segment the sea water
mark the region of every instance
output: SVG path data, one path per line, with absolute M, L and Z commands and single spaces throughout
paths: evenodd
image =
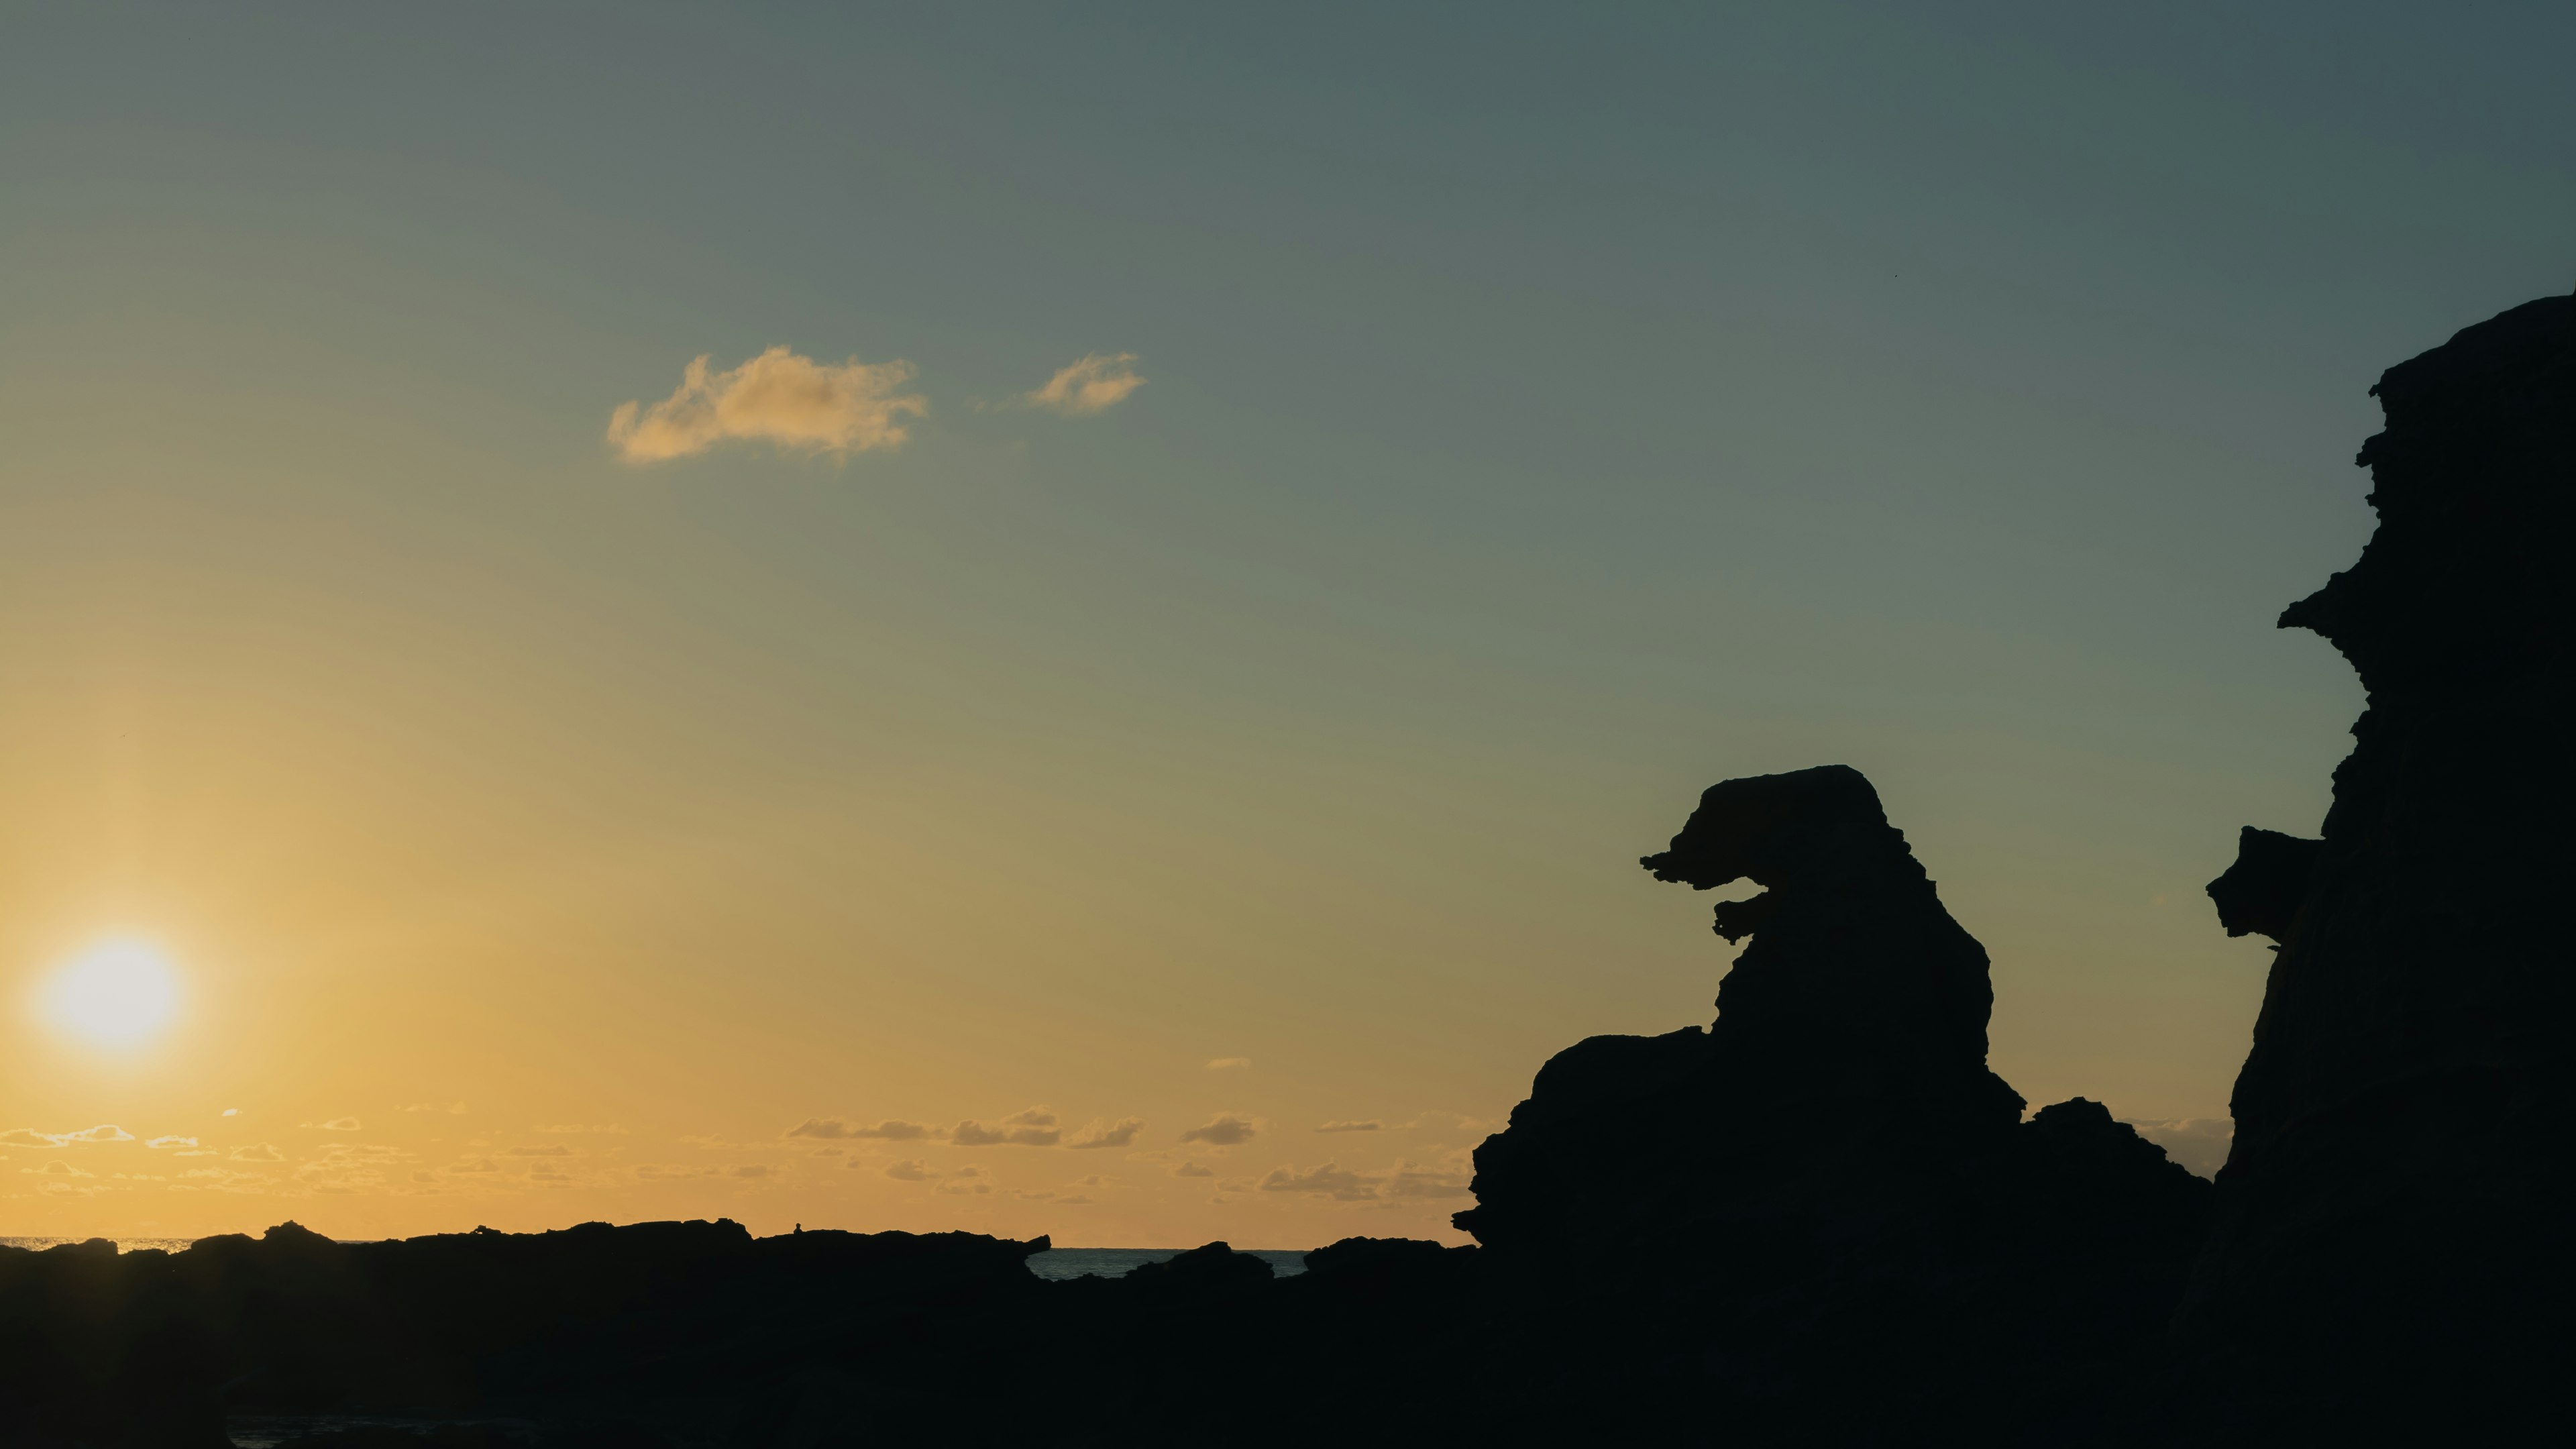
M 174 1253 L 186 1250 L 194 1240 L 185 1238 L 132 1237 L 116 1240 L 120 1252 L 154 1249 Z M 0 1237 L 0 1247 L 18 1248 L 35 1251 L 86 1241 L 82 1239 L 59 1237 Z
M 1106 1278 L 1122 1277 L 1143 1264 L 1165 1261 L 1178 1255 L 1184 1249 L 1091 1248 L 1057 1248 L 1032 1255 L 1027 1261 L 1030 1271 L 1041 1279 L 1064 1280 L 1090 1275 Z M 1268 1262 L 1278 1278 L 1298 1275 L 1305 1271 L 1303 1250 L 1242 1250 Z

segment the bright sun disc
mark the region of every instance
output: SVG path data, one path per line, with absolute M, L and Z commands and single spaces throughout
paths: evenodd
M 43 989 L 42 1013 L 55 1028 L 98 1044 L 116 1046 L 134 1045 L 160 1032 L 175 1014 L 179 996 L 178 979 L 161 952 L 146 943 L 112 940 L 94 947 L 60 967 Z

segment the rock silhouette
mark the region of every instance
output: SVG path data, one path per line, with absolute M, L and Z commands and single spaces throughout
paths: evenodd
M 2281 627 L 2313 629 L 2347 656 L 2369 693 L 2318 842 L 2246 830 L 2237 864 L 2209 887 L 2230 932 L 2259 931 L 2280 943 L 2233 1104 L 2237 1135 L 2220 1181 L 2216 1225 L 2177 1326 L 2177 1348 L 2193 1380 L 2238 1385 L 2207 1408 L 2249 1438 L 2345 1420 L 2379 1434 L 2406 1413 L 2449 1435 L 2506 1430 L 2534 1415 L 2569 1360 L 2576 1273 L 2565 1216 L 2576 1194 L 2576 969 L 2563 903 L 2576 870 L 2576 771 L 2570 525 L 2576 522 L 2576 298 L 2552 297 L 2510 310 L 2387 372 L 2376 388 L 2387 426 L 2361 449 L 2380 523 L 2357 563 L 2281 615 Z
M 2078 1378 L 2159 1335 L 2204 1224 L 2208 1186 L 2085 1099 L 2050 1106 L 2023 1123 L 2023 1099 L 1986 1066 L 1991 991 L 1986 952 L 1942 907 L 1936 888 L 1858 770 L 1829 766 L 1714 785 L 1666 850 L 1641 862 L 1656 878 L 1710 890 L 1750 879 L 1763 893 L 1715 907 L 1717 935 L 1747 944 L 1720 985 L 1716 1022 L 1655 1037 L 1592 1037 L 1547 1062 L 1507 1127 L 1476 1152 L 1478 1206 L 1455 1215 L 1502 1271 L 1519 1273 L 1570 1317 L 1630 1328 L 1598 1339 L 1598 1374 L 1626 1378 L 1630 1402 L 1715 1401 L 1733 1424 L 1873 1438 L 1965 1395 L 2015 1400 L 1993 1431 L 2070 1412 L 2032 1384 Z

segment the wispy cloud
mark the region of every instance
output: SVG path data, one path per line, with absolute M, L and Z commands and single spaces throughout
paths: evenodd
M 899 448 L 910 436 L 902 419 L 925 414 L 927 399 L 900 391 L 916 374 L 909 362 L 823 364 L 775 345 L 733 369 L 712 372 L 709 356 L 701 355 L 685 366 L 682 384 L 669 398 L 649 406 L 632 400 L 615 408 L 605 438 L 625 462 L 643 464 L 696 455 L 723 441 L 767 441 L 783 448 L 836 455 Z
M 102 1124 L 86 1129 L 64 1132 L 44 1132 L 28 1128 L 17 1128 L 0 1131 L 0 1147 L 20 1147 L 53 1148 L 71 1144 L 90 1144 L 134 1141 L 135 1135 L 114 1124 Z
M 2232 1146 L 2233 1122 L 2229 1117 L 2128 1122 L 2139 1135 L 2163 1148 L 2169 1159 L 2201 1177 L 2213 1177 L 2225 1163 Z
M 1071 1140 L 1064 1144 L 1067 1148 L 1076 1150 L 1089 1149 L 1122 1148 L 1133 1145 L 1136 1136 L 1146 1124 L 1143 1118 L 1121 1118 L 1112 1125 L 1095 1118 Z
M 1337 1120 L 1318 1124 L 1313 1130 L 1319 1133 L 1374 1132 L 1385 1129 L 1383 1121 L 1376 1119 L 1360 1120 Z
M 342 1116 L 318 1123 L 308 1122 L 300 1125 L 306 1129 L 339 1132 L 354 1132 L 363 1129 L 360 1120 L 352 1116 Z
M 1417 1198 L 1448 1199 L 1468 1196 L 1470 1190 L 1457 1164 L 1422 1166 L 1399 1159 L 1379 1183 L 1378 1193 L 1383 1198 Z
M 1020 396 L 1021 404 L 1070 417 L 1095 415 L 1113 408 L 1147 382 L 1134 370 L 1135 354 L 1122 353 L 1113 355 L 1090 354 L 1057 371 L 1044 386 Z
M 1300 1173 L 1293 1165 L 1275 1168 L 1260 1181 L 1259 1189 L 1266 1192 L 1293 1192 L 1325 1194 L 1339 1200 L 1369 1199 L 1375 1197 L 1375 1179 L 1345 1170 L 1330 1161 Z
M 1220 1113 L 1208 1122 L 1181 1134 L 1183 1142 L 1197 1141 L 1220 1147 L 1238 1145 L 1251 1139 L 1258 1133 L 1258 1125 L 1255 1121 L 1233 1113 Z
M 274 1185 L 275 1179 L 267 1174 L 237 1171 L 214 1167 L 202 1167 L 181 1172 L 173 1188 L 181 1191 L 208 1190 L 241 1193 L 256 1193 L 265 1191 Z
M 396 1110 L 408 1114 L 430 1114 L 463 1115 L 466 1110 L 466 1105 L 462 1100 L 448 1103 L 414 1103 L 401 1106 Z M 224 1115 L 233 1115 L 229 1111 Z
M 238 1147 L 230 1155 L 231 1160 L 245 1162 L 280 1162 L 284 1160 L 282 1154 L 272 1145 L 263 1143 Z
M 948 1134 L 952 1145 L 971 1147 L 997 1145 L 1056 1146 L 1061 1139 L 1055 1113 L 1043 1107 L 1031 1107 L 1002 1120 L 999 1124 L 988 1126 L 972 1119 L 957 1123 Z
M 1206 1070 L 1212 1071 L 1235 1070 L 1246 1070 L 1252 1066 L 1252 1060 L 1247 1057 L 1223 1057 L 1210 1060 L 1205 1064 Z
M 933 1175 L 925 1162 L 917 1159 L 903 1159 L 889 1165 L 884 1170 L 884 1176 L 900 1181 L 917 1182 L 929 1180 Z M 854 1161 L 850 1165 L 856 1169 L 867 1164 Z
M 810 1118 L 782 1135 L 789 1138 L 804 1138 L 825 1140 L 870 1139 L 897 1141 L 922 1140 L 938 1130 L 928 1125 L 896 1120 L 881 1121 L 873 1126 L 854 1125 L 838 1119 Z
M 199 1145 L 197 1137 L 165 1135 L 149 1139 L 145 1145 L 151 1149 L 194 1148 Z

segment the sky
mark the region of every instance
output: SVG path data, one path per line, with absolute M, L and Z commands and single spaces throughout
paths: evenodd
M 1050 1233 L 1058 1244 L 1307 1247 L 1352 1234 L 1444 1237 L 1481 1141 L 1551 1053 L 1585 1036 L 1705 1023 L 1728 957 L 1702 897 L 1639 871 L 1714 780 L 1840 761 L 1863 769 L 1993 966 L 1992 1064 L 2034 1105 L 2088 1095 L 2211 1166 L 2270 956 L 2221 933 L 2202 893 L 2246 824 L 2313 834 L 2361 692 L 2326 644 L 2271 624 L 2361 546 L 2377 373 L 2501 309 L 2576 284 L 2576 11 L 2564 6 L 1798 4 L 1727 6 L 0 5 L 0 1051 L 0 1235 L 190 1236 L 294 1220 L 341 1237 L 726 1215 L 752 1226 Z M 84 1031 L 63 974 L 108 959 L 167 968 L 166 1019 Z

